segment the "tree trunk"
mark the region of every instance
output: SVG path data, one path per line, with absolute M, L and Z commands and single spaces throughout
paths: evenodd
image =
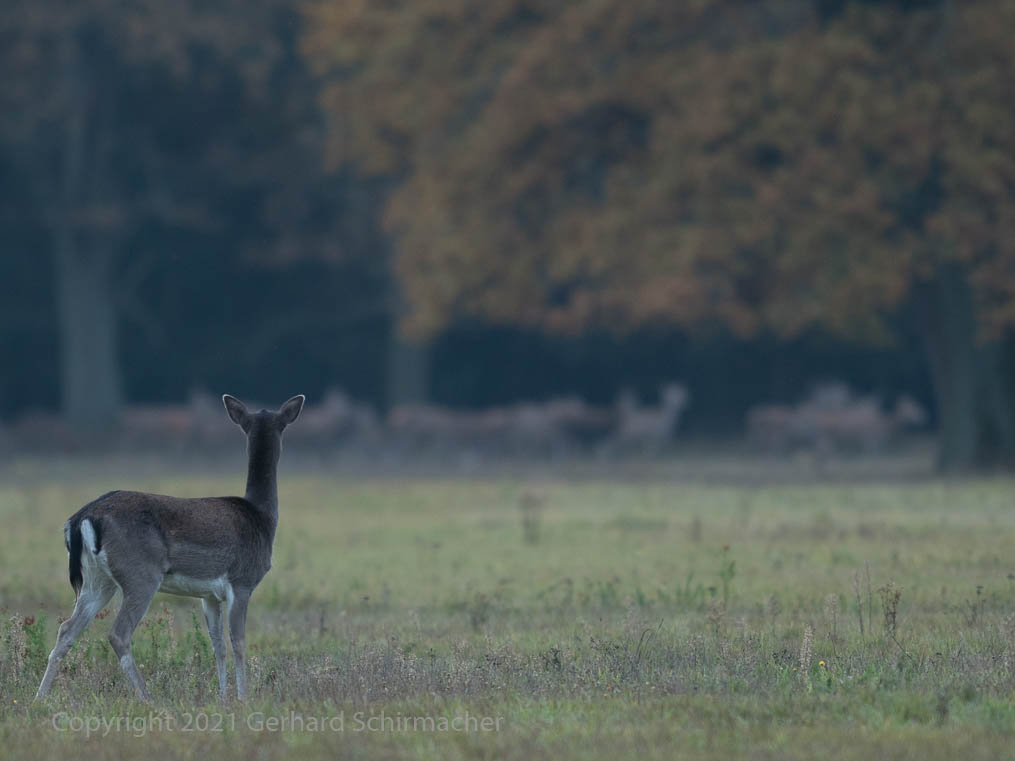
M 920 312 L 921 327 L 935 394 L 940 440 L 938 467 L 942 472 L 965 472 L 994 465 L 1010 458 L 1015 449 L 1015 423 L 1000 375 L 999 350 L 997 344 L 979 341 L 975 304 L 965 270 L 958 262 L 940 264 L 934 277 L 919 286 L 916 296 Z
M 430 375 L 429 358 L 429 349 L 425 342 L 413 340 L 404 336 L 399 329 L 399 322 L 407 308 L 403 293 L 397 281 L 397 276 L 391 272 L 388 299 L 389 311 L 391 315 L 391 324 L 389 336 L 386 372 L 386 405 L 388 409 L 401 404 L 423 403 L 428 400 Z
M 111 285 L 111 257 L 105 253 L 88 253 L 75 250 L 72 234 L 67 230 L 61 236 L 56 253 L 57 295 L 60 336 L 62 410 L 66 420 L 76 427 L 93 431 L 107 429 L 116 423 L 122 402 L 116 334 L 116 318 Z
M 428 348 L 425 344 L 413 342 L 400 336 L 396 327 L 393 326 L 388 349 L 387 374 L 387 392 L 386 397 L 388 409 L 401 404 L 421 403 L 427 401 L 429 393 L 429 355 Z
M 100 236 L 82 236 L 75 218 L 87 198 L 86 177 L 93 192 L 98 171 L 86 171 L 85 163 L 88 158 L 102 160 L 103 151 L 98 147 L 86 148 L 94 101 L 87 69 L 73 30 L 64 38 L 63 53 L 64 75 L 63 81 L 66 112 L 60 187 L 54 205 L 53 236 L 60 352 L 61 394 L 62 411 L 67 421 L 77 428 L 95 431 L 109 428 L 116 423 L 122 400 L 116 336 L 116 313 L 113 300 L 111 243 L 103 246 L 91 240 L 83 246 L 82 237 L 93 239 Z

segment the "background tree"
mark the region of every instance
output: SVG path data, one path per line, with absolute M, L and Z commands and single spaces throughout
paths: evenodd
M 210 229 L 216 225 L 216 206 L 194 181 L 197 175 L 221 178 L 213 184 L 221 191 L 228 176 L 236 186 L 257 169 L 247 164 L 244 174 L 229 160 L 239 158 L 216 131 L 228 117 L 216 108 L 215 98 L 241 91 L 247 101 L 266 97 L 283 50 L 272 30 L 282 4 L 276 2 L 203 4 L 185 3 L 168 10 L 160 3 L 126 3 L 121 0 L 47 1 L 8 3 L 0 13 L 3 65 L 8 74 L 0 88 L 0 105 L 6 115 L 0 133 L 32 209 L 48 232 L 58 314 L 62 409 L 71 422 L 82 427 L 101 428 L 114 422 L 123 396 L 117 325 L 124 311 L 140 316 L 145 308 L 133 295 L 160 252 L 128 246 L 147 225 L 173 229 Z M 179 92 L 190 89 L 189 110 L 173 111 L 161 108 L 164 101 L 181 105 Z M 180 129 L 180 121 L 202 116 L 203 135 Z
M 743 336 L 768 330 L 789 337 L 816 324 L 865 341 L 890 341 L 887 318 L 914 303 L 937 401 L 943 468 L 964 468 L 1010 454 L 1015 444 L 1009 399 L 1000 382 L 997 339 L 1015 315 L 1013 230 L 1015 82 L 1015 5 L 988 0 L 964 3 L 654 2 L 399 2 L 376 4 L 324 1 L 315 5 L 304 49 L 316 71 L 329 77 L 321 104 L 343 121 L 332 133 L 332 152 L 357 157 L 363 170 L 405 177 L 387 206 L 387 225 L 398 234 L 397 269 L 412 308 L 407 325 L 426 335 L 465 315 L 571 333 L 602 325 L 622 330 L 659 323 L 693 326 L 718 319 Z
M 8 251 L 5 270 L 23 285 L 12 294 L 30 299 L 31 309 L 11 306 L 10 332 L 48 348 L 51 323 L 45 301 L 51 295 L 56 303 L 61 409 L 78 427 L 103 428 L 114 423 L 124 395 L 145 399 L 180 398 L 191 386 L 227 381 L 237 373 L 269 385 L 277 375 L 263 368 L 283 342 L 319 367 L 357 367 L 357 371 L 337 376 L 362 395 L 382 383 L 383 374 L 363 361 L 363 345 L 389 317 L 377 304 L 385 281 L 376 216 L 378 185 L 341 173 L 326 176 L 321 169 L 323 127 L 313 85 L 295 48 L 301 20 L 293 4 L 284 0 L 176 5 L 170 13 L 163 4 L 114 0 L 15 2 L 0 12 L 0 54 L 7 76 L 0 85 L 0 156 L 10 182 L 3 185 L 3 223 Z M 11 405 L 11 394 L 35 401 L 46 397 L 8 385 L 3 407 Z M 238 349 L 224 358 L 220 345 L 228 340 Z M 48 275 L 55 285 L 40 289 L 34 285 Z M 12 330 L 30 320 L 34 330 Z

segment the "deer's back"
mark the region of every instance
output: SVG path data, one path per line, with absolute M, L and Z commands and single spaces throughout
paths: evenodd
M 130 573 L 133 558 L 159 561 L 161 573 L 181 575 L 201 579 L 224 577 L 235 583 L 256 584 L 268 570 L 274 530 L 270 520 L 245 499 L 237 497 L 183 498 L 137 492 L 119 491 L 109 493 L 80 509 L 68 522 L 69 531 L 77 530 L 82 520 L 89 519 L 96 536 L 96 553 L 103 553 L 113 572 Z

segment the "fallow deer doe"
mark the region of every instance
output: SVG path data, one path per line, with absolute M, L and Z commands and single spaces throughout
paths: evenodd
M 69 576 L 77 598 L 72 616 L 62 624 L 35 699 L 47 695 L 60 663 L 78 637 L 118 590 L 123 592 L 122 604 L 109 633 L 109 640 L 140 700 L 150 700 L 145 682 L 132 656 L 132 635 L 158 591 L 201 599 L 216 661 L 220 699 L 227 697 L 227 670 L 222 619 L 228 618 L 235 666 L 238 699 L 246 698 L 245 651 L 245 622 L 250 594 L 270 568 L 272 547 L 278 520 L 277 470 L 283 430 L 298 418 L 306 397 L 294 396 L 277 411 L 249 412 L 240 400 L 226 394 L 222 400 L 230 418 L 245 431 L 248 445 L 248 475 L 245 497 L 182 498 L 114 490 L 80 509 L 64 525 L 65 542 L 69 557 Z

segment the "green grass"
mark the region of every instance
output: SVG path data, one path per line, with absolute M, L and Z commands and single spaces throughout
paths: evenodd
M 148 681 L 162 729 L 123 723 L 148 718 L 150 709 L 135 702 L 105 639 L 112 617 L 97 619 L 71 652 L 47 702 L 31 705 L 60 617 L 69 614 L 74 597 L 67 581 L 61 524 L 74 509 L 112 487 L 126 487 L 184 495 L 232 493 L 242 478 L 177 475 L 171 479 L 105 472 L 49 479 L 44 464 L 0 482 L 2 642 L 0 646 L 0 744 L 21 758 L 122 756 L 260 758 L 685 758 L 966 759 L 1015 757 L 1015 483 L 1002 479 L 882 485 L 705 486 L 674 483 L 526 481 L 523 477 L 465 481 L 442 480 L 362 481 L 283 473 L 281 517 L 272 570 L 254 595 L 247 627 L 252 696 L 248 704 L 217 705 L 213 660 L 196 601 L 159 595 L 135 637 L 135 654 Z M 500 732 L 360 731 L 355 717 L 381 716 L 501 717 Z M 122 721 L 103 736 L 53 728 L 53 715 L 60 721 Z M 302 731 L 257 731 L 263 717 L 289 717 L 292 711 L 304 719 Z M 901 588 L 893 637 L 888 633 L 881 588 Z M 309 731 L 310 717 L 344 717 L 343 731 Z

